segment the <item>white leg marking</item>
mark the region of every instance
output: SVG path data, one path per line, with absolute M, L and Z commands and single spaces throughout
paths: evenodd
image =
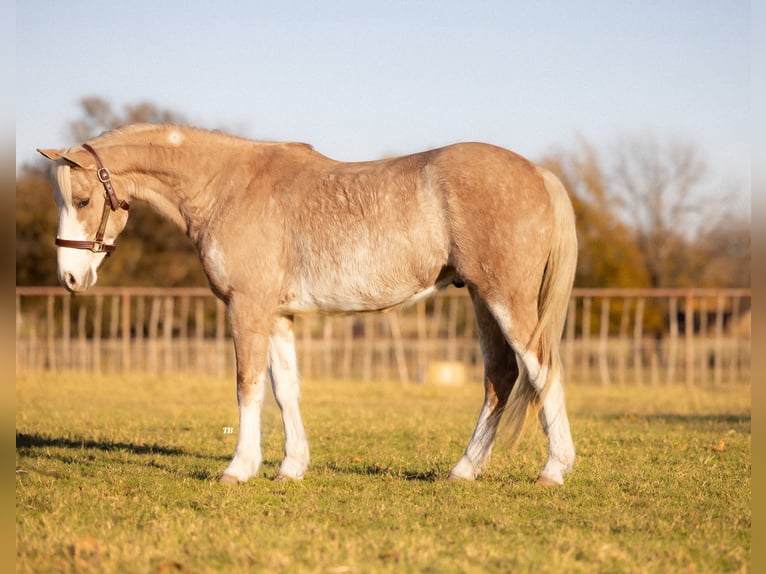
M 491 452 L 500 418 L 497 414 L 492 412 L 492 402 L 486 396 L 476 426 L 470 441 L 462 457 L 450 472 L 449 479 L 473 480 L 479 476 L 490 459 Z
M 464 454 L 455 466 L 451 470 L 449 474 L 449 480 L 473 480 L 479 476 L 479 472 L 475 465 L 472 463 L 467 454 Z
M 540 395 L 544 396 L 542 408 L 540 414 L 540 420 L 549 442 L 549 452 L 548 459 L 540 474 L 538 481 L 559 484 L 564 484 L 564 475 L 572 470 L 575 457 L 575 450 L 572 438 L 565 404 L 563 386 L 560 379 L 560 373 L 549 374 L 548 369 L 542 368 L 532 353 L 523 353 L 521 359 L 528 370 L 530 380 Z
M 472 480 L 478 477 L 490 460 L 492 449 L 502 412 L 497 412 L 497 397 L 490 396 L 485 388 L 485 399 L 477 421 L 475 429 L 463 455 L 450 472 L 449 479 L 457 479 Z M 492 358 L 492 353 L 497 353 L 496 342 L 488 338 L 492 335 L 480 333 L 480 344 L 483 356 L 485 370 L 490 369 L 492 360 L 498 360 L 497 356 Z M 486 371 L 485 376 L 489 376 Z
M 242 392 L 238 390 L 239 417 L 239 431 L 237 445 L 233 459 L 224 472 L 224 476 L 234 477 L 238 481 L 243 482 L 256 475 L 262 460 L 260 440 L 260 426 L 261 410 L 264 396 L 265 378 L 265 373 L 261 373 L 258 377 L 256 383 L 250 389 L 246 397 Z
M 302 479 L 309 463 L 309 448 L 299 408 L 300 390 L 294 339 L 289 319 L 280 319 L 273 331 L 269 341 L 269 367 L 274 395 L 282 415 L 285 436 L 284 455 L 277 478 L 282 479 Z

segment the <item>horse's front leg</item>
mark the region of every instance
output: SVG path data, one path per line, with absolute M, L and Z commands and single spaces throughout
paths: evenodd
M 239 433 L 234 457 L 220 478 L 221 483 L 233 483 L 244 482 L 257 474 L 262 458 L 260 439 L 260 422 L 267 374 L 268 324 L 261 318 L 257 318 L 252 315 L 253 311 L 230 303 L 229 310 L 235 349 L 237 373 L 237 396 L 239 411 Z
M 269 367 L 275 399 L 281 411 L 285 435 L 284 456 L 276 480 L 293 479 L 302 479 L 309 462 L 309 449 L 299 409 L 300 391 L 292 319 L 285 317 L 278 317 L 273 324 L 269 344 Z

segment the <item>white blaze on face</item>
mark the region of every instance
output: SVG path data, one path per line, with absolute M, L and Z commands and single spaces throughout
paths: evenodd
M 94 253 L 89 250 L 58 246 L 57 250 L 58 276 L 59 282 L 72 292 L 84 291 L 96 283 L 98 268 L 106 254 L 102 253 Z M 59 209 L 59 221 L 57 237 L 62 239 L 73 240 L 94 240 L 95 230 L 90 236 L 78 216 L 77 209 L 73 206 L 72 195 L 70 166 L 62 165 L 57 168 L 57 187 L 54 193 L 54 197 Z

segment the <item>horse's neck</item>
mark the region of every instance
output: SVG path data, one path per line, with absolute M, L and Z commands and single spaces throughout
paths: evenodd
M 197 230 L 202 226 L 220 198 L 211 196 L 209 184 L 221 175 L 221 162 L 212 160 L 212 152 L 205 147 L 189 145 L 171 149 L 147 151 L 147 155 L 141 159 L 140 154 L 131 170 L 134 183 L 134 199 L 145 202 L 184 231 L 194 240 Z

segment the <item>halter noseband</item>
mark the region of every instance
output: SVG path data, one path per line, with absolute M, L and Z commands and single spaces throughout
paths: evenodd
M 103 241 L 109 215 L 111 211 L 116 211 L 120 208 L 129 211 L 129 206 L 128 202 L 118 199 L 112 185 L 109 170 L 104 166 L 95 150 L 87 143 L 81 146 L 94 157 L 97 165 L 97 175 L 105 190 L 105 197 L 101 220 L 94 241 L 80 240 L 71 240 L 56 238 L 55 243 L 57 246 L 89 250 L 95 253 L 105 252 L 107 259 L 116 248 L 114 244 L 108 244 Z

